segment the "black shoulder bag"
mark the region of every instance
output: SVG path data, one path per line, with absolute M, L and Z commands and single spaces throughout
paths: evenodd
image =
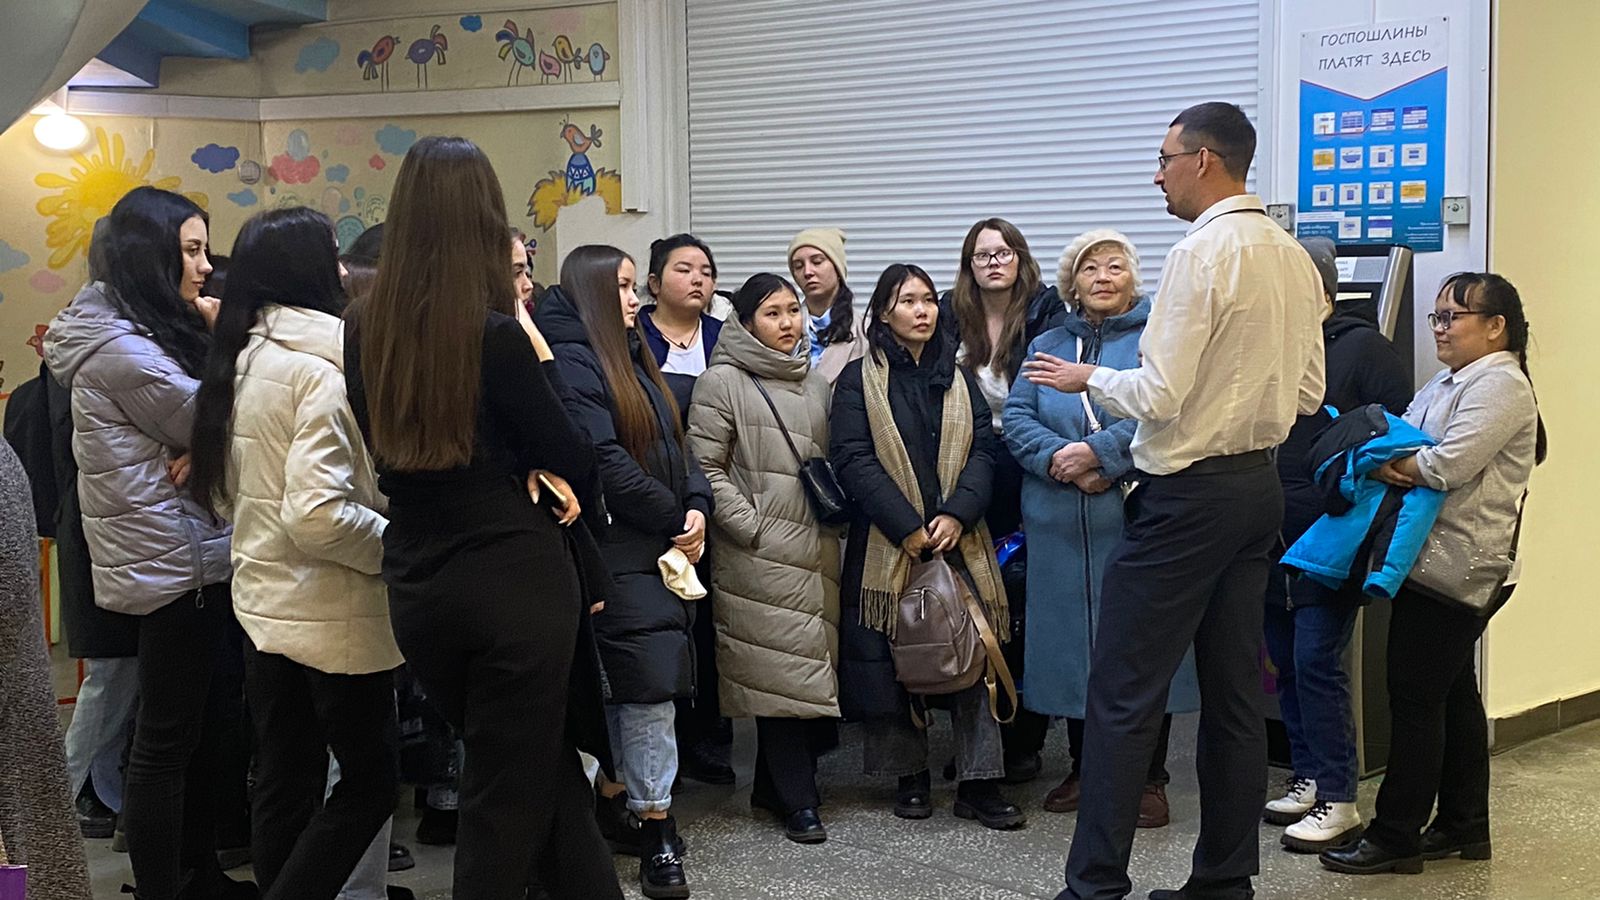
M 847 524 L 853 516 L 850 501 L 838 482 L 830 461 L 825 457 L 802 458 L 772 399 L 763 384 L 755 375 L 747 373 L 771 411 L 799 467 L 798 476 L 807 494 L 816 517 L 823 525 L 836 526 Z

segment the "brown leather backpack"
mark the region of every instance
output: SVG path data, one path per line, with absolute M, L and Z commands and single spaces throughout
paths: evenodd
M 929 560 L 913 563 L 909 583 L 898 599 L 896 633 L 889 643 L 898 681 L 913 695 L 941 695 L 963 691 L 982 679 L 989 691 L 991 714 L 1000 722 L 1009 722 L 1015 715 L 1018 699 L 1015 684 L 999 648 L 998 641 L 968 583 L 939 555 Z M 1008 695 L 1010 714 L 1002 719 L 997 694 L 1002 686 Z

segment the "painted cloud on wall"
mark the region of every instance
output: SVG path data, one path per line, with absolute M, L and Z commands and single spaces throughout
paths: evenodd
M 298 184 L 307 183 L 318 174 L 321 168 L 319 159 L 314 156 L 309 156 L 302 160 L 295 160 L 288 152 L 274 157 L 268 168 L 269 173 L 282 182 L 289 184 Z
M 214 174 L 233 169 L 240 158 L 240 150 L 236 147 L 224 147 L 214 143 L 209 143 L 204 146 L 197 148 L 191 156 L 191 160 L 201 169 Z
M 0 272 L 10 271 L 25 266 L 30 262 L 31 258 L 26 252 L 15 248 L 0 239 Z
M 304 74 L 311 71 L 322 72 L 327 71 L 337 59 L 341 48 L 338 42 L 324 36 L 320 37 L 300 49 L 294 69 L 298 73 Z
M 397 156 L 403 156 L 417 140 L 417 131 L 409 129 L 404 129 L 392 124 L 388 124 L 374 134 L 379 147 L 384 153 Z

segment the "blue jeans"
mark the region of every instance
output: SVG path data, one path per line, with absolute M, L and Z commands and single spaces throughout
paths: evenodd
M 1324 603 L 1287 609 L 1274 603 L 1266 607 L 1265 636 L 1269 654 L 1279 674 L 1277 680 L 1280 708 L 1289 741 L 1294 775 L 1315 780 L 1318 799 L 1333 802 L 1353 802 L 1356 798 L 1357 765 L 1350 679 L 1342 658 L 1351 640 L 1359 606 L 1350 600 L 1330 598 Z
M 92 779 L 97 797 L 113 812 L 121 812 L 123 788 L 122 758 L 137 706 L 139 681 L 137 657 L 84 659 L 84 677 L 65 738 L 71 795 L 75 798 L 87 780 Z
M 665 813 L 672 807 L 671 789 L 678 772 L 678 753 L 674 727 L 676 708 L 672 701 L 652 704 L 608 704 L 605 708 L 610 741 L 615 763 L 627 792 L 629 810 L 642 817 L 645 812 Z

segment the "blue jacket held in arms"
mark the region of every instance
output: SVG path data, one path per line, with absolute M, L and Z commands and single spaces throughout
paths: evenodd
M 1393 487 L 1367 476 L 1385 463 L 1436 444 L 1428 435 L 1382 408 L 1376 403 L 1342 416 L 1332 408 L 1327 411 L 1336 418 L 1315 440 L 1308 458 L 1316 482 L 1323 487 L 1327 510 L 1283 556 L 1281 565 L 1335 590 L 1355 579 L 1365 594 L 1391 599 L 1411 570 L 1443 504 L 1445 493 L 1419 485 L 1408 489 Z

